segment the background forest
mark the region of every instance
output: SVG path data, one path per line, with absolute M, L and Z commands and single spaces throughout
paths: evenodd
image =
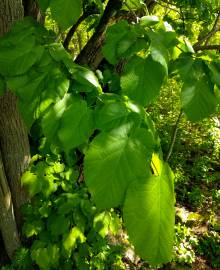
M 73 0 L 2 0 L 0 4 L 0 229 L 0 270 L 17 269 L 23 270 L 36 269 L 95 269 L 102 270 L 113 269 L 220 269 L 220 107 L 220 2 L 216 0 L 156 0 Z

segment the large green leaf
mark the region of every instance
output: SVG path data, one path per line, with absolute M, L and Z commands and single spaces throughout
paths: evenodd
M 100 93 L 102 90 L 97 77 L 95 76 L 94 72 L 73 62 L 73 60 L 70 54 L 68 54 L 61 44 L 56 43 L 49 45 L 49 50 L 50 54 L 55 61 L 60 62 L 58 63 L 63 62 L 63 63 L 75 81 L 73 84 L 73 90 L 80 92 L 90 92 L 94 90 L 94 89 L 97 90 L 97 93 Z
M 23 75 L 13 77 L 9 77 L 7 80 L 7 84 L 8 88 L 16 94 L 20 99 L 21 100 L 25 102 L 33 102 L 33 98 L 35 95 L 40 96 L 43 88 L 42 82 L 45 78 L 47 74 L 43 73 L 43 74 L 38 72 L 34 69 L 31 69 L 29 72 Z
M 152 59 L 157 62 L 161 64 L 165 71 L 166 75 L 168 74 L 168 53 L 164 43 L 163 36 L 161 32 L 157 33 L 152 31 L 147 33 L 150 38 L 151 42 L 150 47 L 150 51 Z
M 123 20 L 118 23 L 113 25 L 108 29 L 106 38 L 105 43 L 102 50 L 105 57 L 111 64 L 115 64 L 118 62 L 119 58 L 118 54 L 117 53 L 118 48 L 117 50 L 118 45 L 122 39 L 126 36 L 126 34 L 130 33 L 129 30 L 130 28 L 127 21 Z M 130 42 L 131 41 L 127 40 L 126 44 L 129 48 L 130 44 Z
M 158 95 L 164 79 L 165 74 L 161 64 L 155 61 L 149 56 L 146 60 L 140 57 L 134 56 L 128 63 L 125 67 L 125 70 L 121 77 L 121 83 L 122 93 L 126 95 L 138 103 L 144 106 L 148 105 Z
M 211 113 L 215 112 L 218 101 L 214 91 L 214 83 L 218 83 L 218 73 L 216 69 L 216 66 L 212 64 L 208 64 L 201 59 L 195 59 L 189 55 L 183 54 L 174 64 L 173 72 L 174 74 L 178 72 L 183 82 L 181 97 L 182 107 L 188 118 L 192 121 L 197 121 L 201 120 L 206 117 L 208 117 Z M 210 76 L 208 76 L 210 72 Z
M 41 9 L 41 10 L 45 12 L 49 5 L 50 4 L 50 0 L 37 0 Z
M 0 73 L 5 76 L 13 76 L 22 74 L 28 71 L 33 65 L 35 63 L 40 60 L 41 57 L 45 49 L 41 46 L 36 46 L 35 43 L 35 38 L 33 35 L 29 35 L 16 44 L 14 48 L 12 50 L 11 46 L 5 46 L 0 43 Z
M 102 91 L 101 87 L 98 80 L 93 71 L 90 70 L 84 67 L 79 66 L 73 63 L 74 67 L 73 78 L 77 81 L 73 85 L 74 90 L 78 92 L 90 92 L 94 90 L 94 89 L 97 90 L 97 93 L 101 93 Z
M 65 151 L 70 151 L 69 150 L 79 146 L 80 145 L 88 140 L 91 135 L 93 131 L 93 115 L 92 110 L 91 110 L 87 107 L 87 103 L 85 101 L 78 99 L 80 100 L 74 100 L 64 113 L 60 121 L 60 124 L 58 132 L 58 136 L 61 143 Z
M 133 244 L 138 254 L 144 259 L 148 261 L 150 265 L 154 266 L 169 262 L 172 256 L 173 241 L 174 235 L 174 219 L 175 215 L 174 206 L 174 199 L 173 176 L 171 171 L 168 165 L 165 163 L 159 171 L 159 176 L 151 176 L 140 181 L 133 182 L 129 187 L 127 191 L 124 207 L 123 214 L 126 227 L 128 231 L 129 238 Z
M 79 18 L 82 12 L 82 1 L 80 0 L 73 0 L 75 1 L 69 0 L 51 0 L 50 5 L 52 15 L 54 19 L 58 22 L 59 26 L 63 29 L 65 29 L 75 24 Z
M 191 121 L 197 121 L 201 120 L 206 117 L 208 117 L 211 113 L 215 112 L 218 101 L 217 98 L 214 93 L 214 87 L 210 82 L 208 77 L 207 76 L 203 76 L 197 79 L 200 79 L 198 80 L 186 82 L 185 83 L 182 90 L 181 97 L 182 105 L 183 109 L 187 116 Z
M 44 135 L 45 135 L 50 142 L 58 140 L 57 135 L 60 123 L 60 120 L 66 108 L 72 103 L 73 97 L 71 94 L 66 94 L 63 98 L 63 99 L 58 102 L 53 106 L 52 105 L 49 109 L 45 114 L 42 120 L 42 126 Z
M 208 66 L 210 70 L 210 75 L 213 83 L 218 84 L 216 85 L 220 86 L 220 61 L 216 61 L 216 62 L 209 63 Z
M 85 170 L 85 180 L 96 204 L 100 209 L 104 209 L 118 206 L 122 204 L 128 184 L 147 174 L 147 152 L 151 151 L 149 146 L 144 138 L 148 136 L 145 130 L 136 130 L 133 134 L 131 127 L 132 125 L 127 123 L 109 133 L 103 132 L 96 137 L 91 144 L 90 147 L 85 156 L 84 168 Z M 147 142 L 151 145 L 153 142 Z M 141 132 L 143 136 L 139 136 Z
M 111 130 L 129 122 L 134 122 L 138 125 L 141 121 L 145 114 L 142 108 L 128 99 L 124 99 L 117 95 L 110 95 L 107 97 L 103 95 L 100 98 L 102 101 L 101 105 L 97 105 L 97 108 L 95 112 L 95 124 L 96 128 L 101 129 L 99 130 L 106 131 Z

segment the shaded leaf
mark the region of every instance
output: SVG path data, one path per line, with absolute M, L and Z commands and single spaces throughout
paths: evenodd
M 65 111 L 62 116 L 60 120 L 60 124 L 58 132 L 58 137 L 64 149 L 68 152 L 69 150 L 77 147 L 88 140 L 88 139 L 91 135 L 93 131 L 93 115 L 91 110 L 87 107 L 87 103 L 85 101 L 81 100 L 75 100 Z
M 114 65 L 115 64 L 117 63 L 119 59 L 117 53 L 117 47 L 119 43 L 128 32 L 129 34 L 129 26 L 127 21 L 123 20 L 118 23 L 115 24 L 108 28 L 108 30 L 106 36 L 105 44 L 102 49 L 104 56 L 110 63 Z
M 204 77 L 199 78 L 199 80 L 195 80 L 194 82 L 186 82 L 184 83 L 181 95 L 182 107 L 188 118 L 192 121 L 198 121 L 203 119 L 204 118 L 209 116 L 210 114 L 215 112 L 218 101 L 214 93 L 214 85 L 210 84 L 209 80 L 207 76 L 202 76 Z
M 79 18 L 82 12 L 82 1 L 80 0 L 74 0 L 74 2 L 71 0 L 51 0 L 50 3 L 50 5 L 52 16 L 57 22 L 62 29 L 64 30 L 71 26 L 75 24 Z
M 159 63 L 154 61 L 151 57 L 144 59 L 140 57 L 134 56 L 128 63 L 125 68 L 124 72 L 121 77 L 121 83 L 122 93 L 126 95 L 135 101 L 140 105 L 145 106 L 155 99 L 156 96 L 158 95 L 164 79 L 164 72 L 162 67 Z

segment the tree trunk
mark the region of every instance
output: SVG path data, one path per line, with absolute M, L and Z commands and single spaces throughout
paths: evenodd
M 20 242 L 17 230 L 16 222 L 15 220 L 13 207 L 10 189 L 9 188 L 5 174 L 3 165 L 2 161 L 1 152 L 0 153 L 0 227 L 6 251 L 10 259 L 11 257 L 12 259 L 13 254 L 18 247 L 20 246 Z
M 14 94 L 9 91 L 7 91 L 4 95 L 0 97 L 0 150 L 1 154 L 0 169 L 0 218 L 0 227 L 6 250 L 10 258 L 11 257 L 16 248 L 20 245 L 16 224 L 20 230 L 22 224 L 21 211 L 20 207 L 26 200 L 25 194 L 21 186 L 20 179 L 23 172 L 26 168 L 30 159 L 28 138 L 26 129 L 19 112 L 17 104 L 17 99 Z M 0 0 L 0 37 L 10 30 L 12 24 L 16 21 L 23 18 L 24 11 L 23 10 L 22 0 Z M 14 204 L 15 218 L 14 215 L 13 206 Z
M 12 196 L 17 224 L 20 230 L 22 222 L 21 211 L 21 206 L 28 200 L 23 189 L 20 182 L 21 176 L 25 169 L 27 168 L 30 156 L 29 149 L 29 145 L 27 133 L 25 126 L 21 118 L 18 108 L 17 103 L 17 99 L 15 95 L 9 91 L 7 91 L 4 96 L 0 97 L 0 145 L 2 153 L 2 158 L 4 166 L 6 177 L 8 181 L 12 195 Z

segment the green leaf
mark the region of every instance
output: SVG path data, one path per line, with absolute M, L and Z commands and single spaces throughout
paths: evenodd
M 97 91 L 97 93 L 101 93 L 102 91 L 101 87 L 97 78 L 94 73 L 90 70 L 86 68 L 74 64 L 73 78 L 75 79 L 78 84 L 73 84 L 73 88 L 76 88 L 76 91 L 83 92 L 90 92 L 94 90 L 95 88 Z
M 26 171 L 22 176 L 21 181 L 22 185 L 27 186 L 30 197 L 32 197 L 36 194 L 40 192 L 42 188 L 42 186 L 41 182 L 38 181 L 38 179 L 37 175 L 30 172 L 31 171 Z
M 159 63 L 154 61 L 151 57 L 144 59 L 140 57 L 134 56 L 128 63 L 125 67 L 124 72 L 121 77 L 121 83 L 122 93 L 126 95 L 135 101 L 139 104 L 145 106 L 155 99 L 156 96 L 158 95 L 164 79 L 164 71 L 162 67 Z
M 156 62 L 160 63 L 164 69 L 166 75 L 168 75 L 168 53 L 164 43 L 165 43 L 163 38 L 164 36 L 164 32 L 159 32 L 157 33 L 152 31 L 147 33 L 150 38 L 151 42 L 150 47 L 150 51 L 152 59 Z
M 146 8 L 145 3 L 144 5 L 144 1 L 140 0 L 125 0 L 123 3 L 123 9 L 129 11 L 134 10 L 138 10 L 144 7 Z
M 100 213 L 99 213 L 95 215 L 93 222 L 93 227 L 96 232 L 101 236 L 104 238 L 108 233 L 109 232 L 109 228 L 111 220 L 111 216 L 109 212 L 105 211 Z
M 126 100 L 121 99 L 117 100 L 116 97 L 121 97 L 119 96 L 112 96 L 112 99 L 109 98 L 108 100 L 103 99 L 103 103 L 105 103 L 98 106 L 95 112 L 95 126 L 99 129 L 105 131 L 111 130 L 123 124 L 125 124 L 132 121 L 136 122 L 137 124 L 141 122 L 141 117 L 143 117 L 144 113 L 140 107 L 127 99 Z M 100 99 L 104 98 L 104 96 L 101 96 Z
M 60 251 L 59 247 L 55 244 L 50 244 L 46 247 L 45 248 L 45 243 L 37 240 L 38 241 L 35 241 L 31 249 L 31 257 L 41 269 L 45 270 L 52 269 L 57 269 L 60 256 Z
M 7 84 L 8 88 L 12 91 L 23 101 L 28 103 L 33 101 L 34 96 L 38 95 L 38 97 L 41 93 L 43 87 L 42 83 L 45 78 L 46 74 L 37 72 L 36 70 L 32 69 L 29 72 L 23 75 L 18 76 L 14 77 L 9 77 L 7 80 Z
M 70 230 L 69 234 L 64 237 L 63 244 L 64 248 L 68 255 L 70 257 L 73 250 L 76 246 L 78 240 L 79 243 L 82 243 L 86 241 L 86 237 L 84 235 L 78 227 L 74 227 Z
M 128 35 L 129 31 L 130 28 L 127 21 L 123 20 L 118 23 L 115 24 L 108 28 L 106 36 L 105 44 L 102 49 L 103 54 L 104 56 L 109 62 L 110 63 L 114 65 L 118 62 L 119 58 L 117 54 L 117 47 L 119 43 L 127 33 Z M 128 43 L 128 47 L 130 46 Z
M 214 62 L 207 64 L 210 70 L 210 73 L 212 82 L 216 84 L 220 87 L 220 62 Z
M 65 234 L 68 230 L 70 223 L 69 219 L 63 215 L 59 215 L 55 213 L 51 215 L 50 215 L 48 219 L 47 226 L 49 231 L 51 231 L 52 236 L 57 236 Z
M 64 30 L 71 26 L 75 24 L 79 18 L 82 12 L 82 1 L 80 0 L 74 0 L 74 2 L 71 0 L 51 0 L 50 3 L 51 12 L 53 17 L 58 23 L 60 27 Z
M 136 136 L 136 133 L 129 135 L 130 131 L 132 134 L 132 125 L 128 124 L 125 124 L 109 133 L 104 132 L 98 135 L 92 142 L 85 156 L 84 167 L 85 171 L 85 181 L 90 191 L 97 206 L 101 209 L 105 209 L 118 206 L 123 203 L 124 198 L 127 187 L 131 182 L 147 174 L 147 157 L 146 148 L 142 146 L 145 144 L 140 140 L 144 139 L 140 135 Z
M 55 143 L 58 139 L 57 135 L 60 123 L 60 119 L 61 119 L 63 114 L 67 107 L 71 104 L 74 97 L 70 94 L 66 94 L 63 98 L 62 100 L 58 101 L 55 105 L 50 107 L 50 108 L 45 114 L 43 117 L 42 122 L 42 126 L 44 135 L 45 135 L 50 142 L 53 141 L 55 141 Z
M 62 204 L 58 206 L 58 212 L 59 214 L 63 214 L 63 215 L 67 214 L 71 212 L 73 212 L 74 208 L 75 208 L 79 205 L 80 201 L 80 197 L 76 194 L 67 193 L 66 195 L 65 193 L 65 200 Z
M 44 227 L 44 223 L 40 220 L 37 220 L 33 221 L 31 223 L 25 222 L 22 229 L 22 233 L 28 238 L 34 236 L 34 235 L 38 235 L 40 231 L 41 232 L 42 231 Z
M 192 81 L 186 82 L 184 83 L 181 95 L 182 107 L 188 118 L 192 121 L 197 121 L 201 120 L 206 117 L 215 112 L 218 102 L 217 98 L 214 93 L 214 87 L 210 82 L 208 77 L 204 75 L 205 76 L 199 77 L 201 78 L 197 77 L 194 82 Z
M 45 49 L 41 46 L 36 46 L 35 43 L 35 38 L 33 35 L 29 35 L 23 39 L 18 44 L 17 42 L 15 46 L 12 50 L 10 46 L 2 46 L 1 41 L 0 44 L 0 73 L 5 76 L 13 76 L 23 74 L 29 70 L 34 64 L 35 63 L 40 60 L 42 55 Z
M 140 25 L 143 26 L 152 26 L 158 23 L 159 23 L 159 18 L 156 16 L 153 15 L 149 16 L 144 16 L 140 18 Z
M 57 187 L 57 184 L 53 181 L 55 180 L 53 175 L 46 175 L 39 172 L 41 171 L 37 171 L 36 174 L 29 171 L 26 171 L 22 176 L 21 180 L 22 184 L 23 185 L 27 187 L 30 197 L 32 197 L 37 194 L 40 193 L 46 197 L 49 197 L 50 194 L 56 191 Z
M 61 143 L 63 147 L 67 152 L 71 149 L 75 148 L 79 146 L 87 141 L 91 135 L 93 131 L 93 114 L 91 110 L 87 107 L 87 103 L 83 100 L 78 99 L 74 102 L 67 108 L 63 114 L 61 119 L 60 120 L 60 124 L 58 132 L 58 136 Z
M 170 261 L 172 257 L 172 253 L 174 234 L 174 219 L 175 215 L 174 206 L 174 199 L 173 176 L 168 164 L 164 164 L 162 167 L 161 172 L 159 176 L 151 176 L 140 181 L 136 181 L 131 184 L 127 190 L 123 213 L 126 227 L 128 231 L 129 238 L 133 244 L 137 252 L 141 257 L 143 259 L 148 261 L 150 265 L 157 266 Z
M 39 4 L 40 8 L 44 13 L 48 7 L 49 7 L 50 1 L 51 0 L 37 0 Z

